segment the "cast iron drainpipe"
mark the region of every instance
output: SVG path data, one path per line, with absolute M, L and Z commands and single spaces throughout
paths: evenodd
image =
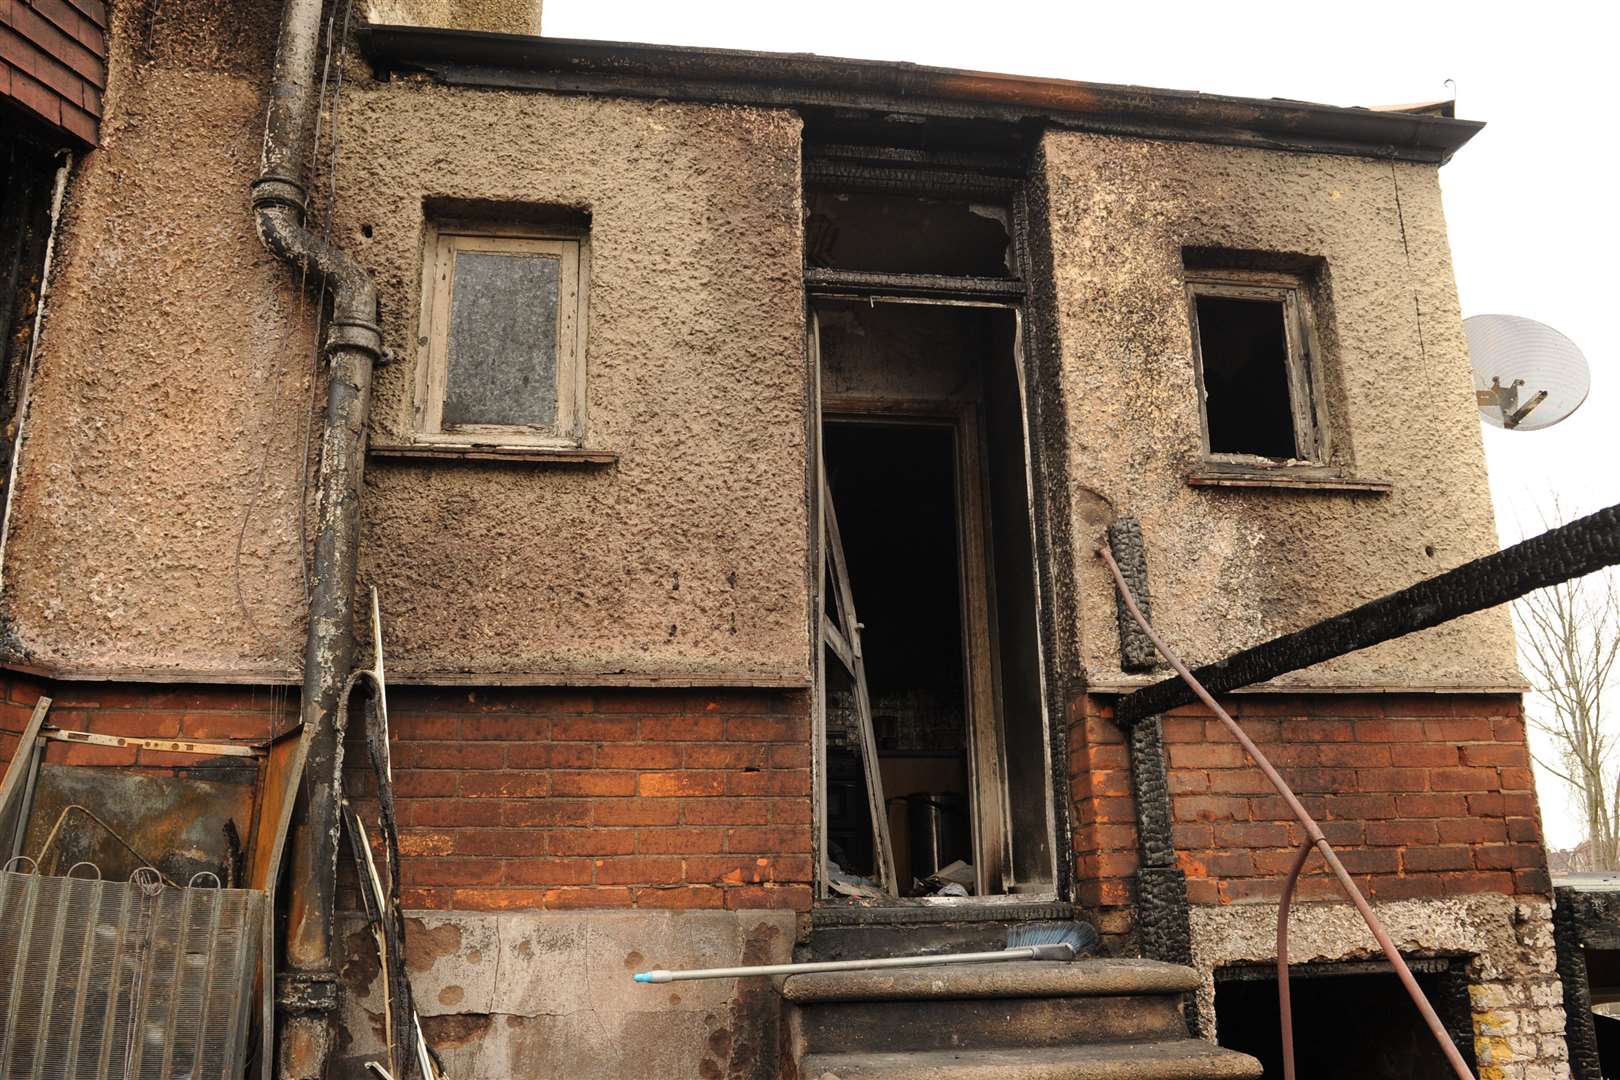
M 278 994 L 283 1014 L 278 1072 L 282 1080 L 320 1080 L 332 1045 L 336 987 L 331 955 L 339 830 L 341 743 L 334 719 L 353 660 L 353 597 L 357 567 L 360 496 L 373 366 L 383 358 L 376 289 L 368 273 L 342 250 L 305 227 L 304 164 L 310 156 L 318 102 L 316 81 L 323 0 L 286 0 L 269 94 L 261 173 L 250 188 L 258 233 L 266 248 L 301 272 L 306 284 L 332 293 L 332 312 L 324 348 L 329 384 L 317 480 L 317 519 L 300 714 L 309 745 L 295 820 L 286 942 L 288 975 Z
M 1394 943 L 1315 822 L 1277 770 L 1249 736 L 1188 669 L 1182 659 L 1157 634 L 1139 608 L 1118 565 L 1107 545 L 1097 545 L 1094 552 L 1106 562 L 1124 604 L 1131 616 L 1194 694 L 1223 723 L 1285 802 L 1307 836 L 1298 851 L 1280 899 L 1277 950 L 1282 1061 L 1285 1080 L 1295 1080 L 1288 956 L 1288 917 L 1296 882 L 1312 850 L 1318 850 L 1365 922 L 1426 1023 L 1459 1080 L 1475 1079 Z

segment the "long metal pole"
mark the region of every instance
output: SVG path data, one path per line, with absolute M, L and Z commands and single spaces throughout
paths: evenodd
M 635 973 L 632 980 L 644 984 L 661 984 L 676 981 L 767 976 L 786 976 L 804 974 L 973 964 L 1025 960 L 1037 960 L 1067 962 L 1075 959 L 1076 951 L 1072 945 L 1059 943 L 1014 947 L 984 952 L 909 956 L 730 967 L 710 969 L 658 970 Z
M 1437 1041 L 1456 1075 L 1462 1080 L 1476 1080 L 1392 940 L 1317 825 L 1280 774 L 1242 728 L 1193 675 L 1177 653 L 1160 638 L 1140 610 L 1111 552 L 1102 544 L 1094 549 L 1108 566 L 1127 610 L 1158 650 L 1195 695 L 1222 723 L 1236 739 L 1283 800 L 1306 833 L 1308 845 L 1318 850 L 1359 912 Z

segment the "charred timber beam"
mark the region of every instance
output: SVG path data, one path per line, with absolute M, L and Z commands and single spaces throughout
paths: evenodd
M 1571 887 L 1557 887 L 1554 891 L 1553 925 L 1557 973 L 1561 982 L 1565 1015 L 1565 1038 L 1572 1080 L 1603 1080 L 1602 1062 L 1599 1052 L 1582 931 L 1581 892 Z
M 1016 280 L 968 276 L 838 270 L 814 268 L 803 271 L 806 289 L 818 295 L 878 296 L 977 301 L 993 303 L 1016 303 L 1023 299 L 1027 291 L 1024 283 Z
M 1535 590 L 1620 563 L 1620 505 L 1615 505 L 1323 621 L 1196 669 L 1192 674 L 1214 694 L 1225 693 L 1513 600 Z M 1180 678 L 1169 678 L 1122 697 L 1116 705 L 1116 718 L 1122 726 L 1197 700 Z
M 360 498 L 373 367 L 382 357 L 376 288 L 367 272 L 345 252 L 306 226 L 304 172 L 314 144 L 322 0 L 286 0 L 269 94 L 261 173 L 251 187 L 257 231 L 266 248 L 297 271 L 305 286 L 333 299 L 324 348 L 328 384 L 317 485 L 317 525 L 305 648 L 301 713 L 308 749 L 295 812 L 287 922 L 286 986 L 319 988 L 331 985 L 333 925 L 340 816 L 341 733 L 337 729 L 338 706 L 353 663 L 353 597 L 358 557 Z M 332 1011 L 336 996 L 324 993 L 292 994 L 281 1024 L 278 1071 L 285 1080 L 323 1077 L 333 1044 Z

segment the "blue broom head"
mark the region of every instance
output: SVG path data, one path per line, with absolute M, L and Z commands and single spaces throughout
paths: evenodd
M 1092 953 L 1099 943 L 1099 935 L 1093 926 L 1083 921 L 1028 922 L 1008 929 L 1006 948 L 1036 947 L 1040 950 L 1037 959 L 1072 959 Z

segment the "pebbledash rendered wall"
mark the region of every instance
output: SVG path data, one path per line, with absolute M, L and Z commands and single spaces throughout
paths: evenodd
M 425 203 L 442 199 L 492 220 L 538 205 L 590 214 L 587 447 L 619 455 L 611 466 L 370 461 L 364 494 L 363 577 L 380 588 L 391 669 L 401 675 L 513 676 L 567 683 L 597 679 L 807 685 L 809 668 L 805 449 L 807 424 L 798 117 L 791 112 L 600 97 L 453 92 L 411 80 L 377 83 L 356 56 L 345 73 L 335 177 L 311 175 L 318 222 L 335 187 L 331 235 L 376 277 L 386 347 L 400 360 L 377 373 L 373 437 L 397 440 L 415 366 Z M 258 241 L 244 195 L 257 170 L 278 4 L 221 15 L 219 5 L 178 3 L 146 22 L 137 3 L 115 8 L 103 146 L 78 164 L 67 198 L 5 553 L 3 604 L 10 658 L 51 674 L 272 681 L 297 676 L 302 647 L 304 430 L 311 422 L 316 300 Z
M 1077 895 L 1110 940 L 1131 948 L 1138 838 L 1126 740 L 1111 718 L 1111 693 L 1160 678 L 1120 672 L 1111 580 L 1090 552 L 1117 515 L 1141 520 L 1156 626 L 1192 661 L 1208 661 L 1346 609 L 1496 549 L 1435 169 L 1383 161 L 1051 132 L 1045 138 L 1034 178 L 1052 355 L 1042 358 L 1047 423 L 1064 432 L 1066 483 L 1048 497 L 1048 512 L 1069 551 L 1071 603 L 1060 606 L 1075 665 L 1068 727 Z M 1554 1077 L 1567 1069 L 1551 938 L 1550 891 L 1507 613 L 1494 610 L 1277 679 L 1262 692 L 1234 695 L 1230 707 L 1296 789 L 1407 952 L 1469 957 L 1478 1058 L 1485 1077 Z M 1349 477 L 1389 483 L 1388 493 L 1195 488 L 1185 478 L 1199 466 L 1199 426 L 1182 271 L 1188 248 L 1321 259 L 1315 311 L 1325 367 L 1333 462 Z M 1274 961 L 1277 896 L 1302 836 L 1278 799 L 1213 716 L 1189 706 L 1162 719 L 1177 864 L 1187 877 L 1192 953 L 1206 980 L 1199 1023 L 1214 1035 L 1214 970 L 1224 964 Z M 1291 953 L 1300 961 L 1374 958 L 1376 945 L 1318 865 L 1301 882 Z
M 1043 408 L 1060 449 L 1066 482 L 1051 493 L 1049 515 L 1070 548 L 1054 569 L 1073 594 L 1059 604 L 1060 624 L 1088 688 L 1121 685 L 1112 581 L 1091 550 L 1115 516 L 1140 520 L 1158 628 L 1191 660 L 1212 660 L 1334 614 L 1497 549 L 1495 528 L 1440 196 L 1439 168 L 1374 159 L 1048 131 L 1033 168 L 1035 235 L 1049 355 L 1038 356 Z M 1200 420 L 1183 267 L 1189 249 L 1251 257 L 1290 256 L 1319 262 L 1314 300 L 1332 462 L 1350 479 L 1388 483 L 1388 493 L 1195 487 L 1186 480 L 1201 464 Z M 1303 688 L 1501 690 L 1521 687 L 1508 613 L 1496 609 L 1286 676 L 1278 684 Z
M 377 277 L 390 364 L 377 375 L 374 433 L 381 442 L 400 435 L 416 349 L 422 230 L 431 205 L 498 218 L 537 205 L 590 213 L 587 447 L 619 455 L 609 466 L 371 461 L 364 496 L 364 579 L 379 586 L 394 671 L 438 678 L 807 683 L 810 659 L 806 435 L 809 407 L 802 288 L 801 121 L 792 111 L 443 87 L 419 77 L 379 82 L 352 57 L 338 114 L 342 140 L 332 175 L 315 184 L 319 219 L 333 190 L 332 234 Z M 1488 552 L 1494 533 L 1434 167 L 1350 157 L 1050 132 L 1032 165 L 1037 320 L 1050 323 L 1037 367 L 1059 674 L 1096 688 L 1119 683 L 1111 594 L 1089 547 L 1114 514 L 1140 518 L 1162 627 L 1193 658 L 1214 658 Z M 290 273 L 260 247 L 240 195 L 255 172 L 274 18 L 220 19 L 212 5 L 180 6 L 150 26 L 114 22 L 105 145 L 80 162 L 69 192 L 11 516 L 2 605 L 11 659 L 66 676 L 281 680 L 297 673 L 303 588 L 298 537 L 315 314 Z M 1355 477 L 1393 485 L 1382 495 L 1191 488 L 1199 428 L 1180 260 L 1185 246 L 1296 254 L 1325 260 L 1322 332 L 1337 459 Z M 1307 687 L 1501 690 L 1519 685 L 1506 615 L 1493 611 L 1336 661 L 1290 680 Z

